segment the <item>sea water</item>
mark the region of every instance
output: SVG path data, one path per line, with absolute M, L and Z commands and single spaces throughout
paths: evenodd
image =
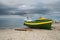
M 0 28 L 24 28 L 28 27 L 24 25 L 24 21 L 26 20 L 24 20 L 25 18 L 26 17 L 19 15 L 0 15 Z M 48 16 L 44 15 L 39 15 L 35 14 L 32 18 L 32 20 L 36 20 L 37 18 L 42 16 L 43 17 L 49 18 L 55 20 L 60 20 L 60 16 L 52 16 L 46 15 Z
M 22 17 L 18 15 L 1 15 L 0 18 L 0 28 L 25 28 L 27 26 L 24 26 L 24 17 Z

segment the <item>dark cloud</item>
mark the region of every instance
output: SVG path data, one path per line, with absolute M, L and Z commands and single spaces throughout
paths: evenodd
M 0 4 L 0 15 L 8 15 L 9 11 L 13 10 L 15 9 L 2 4 Z
M 33 13 L 44 14 L 48 12 L 49 10 L 48 9 L 38 8 L 33 9 L 29 10 L 19 10 L 16 8 L 5 6 L 7 5 L 0 4 L 0 15 L 22 15 L 24 14 L 24 11 L 28 11 L 29 13 Z M 13 14 L 13 12 L 14 12 L 14 13 Z M 9 13 L 10 13 L 11 14 L 9 14 Z
M 19 9 L 16 7 L 10 7 L 6 5 L 0 4 L 0 15 L 24 15 L 25 13 L 26 12 L 32 14 L 48 14 L 48 13 L 52 14 L 54 12 L 60 12 L 60 2 L 58 2 L 51 4 L 47 4 L 39 3 L 35 5 L 32 5 L 36 8 L 30 9 L 25 10 Z

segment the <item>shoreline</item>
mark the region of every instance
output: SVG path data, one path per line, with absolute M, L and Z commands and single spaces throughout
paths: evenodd
M 14 29 L 0 29 L 0 40 L 60 40 L 60 23 L 56 24 L 51 25 L 56 28 L 52 30 L 39 29 L 32 29 L 32 31 L 18 31 Z

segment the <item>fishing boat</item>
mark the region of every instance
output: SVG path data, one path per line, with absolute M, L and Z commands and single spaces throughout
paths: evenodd
M 52 20 L 51 19 L 41 18 L 36 19 L 38 20 L 32 21 L 25 21 L 24 24 L 25 25 L 31 28 L 36 28 L 47 29 L 51 29 Z

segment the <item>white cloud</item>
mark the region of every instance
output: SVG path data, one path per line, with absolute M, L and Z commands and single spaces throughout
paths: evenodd
M 40 3 L 49 4 L 53 3 L 57 1 L 60 1 L 58 0 L 0 0 L 0 2 L 6 5 L 11 6 L 15 6 L 26 5 L 35 5 L 39 3 L 40 1 Z
M 41 2 L 45 4 L 51 4 L 56 2 L 60 0 L 42 0 Z
M 29 5 L 20 5 L 22 6 L 18 6 L 18 9 L 22 10 L 20 9 L 24 10 L 33 9 L 36 7 Z

